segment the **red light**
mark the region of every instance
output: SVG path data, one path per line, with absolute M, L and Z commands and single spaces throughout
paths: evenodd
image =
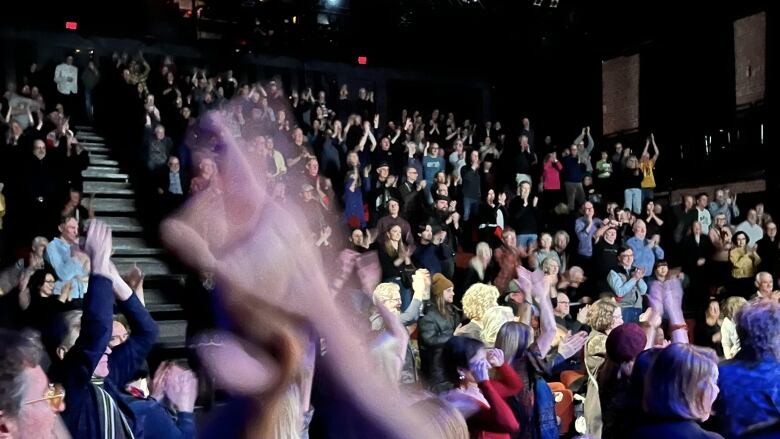
M 78 24 L 77 22 L 71 21 L 67 21 L 65 24 L 65 28 L 68 30 L 77 30 Z
M 358 64 L 361 65 L 367 65 L 367 57 L 365 56 L 359 56 L 358 59 Z

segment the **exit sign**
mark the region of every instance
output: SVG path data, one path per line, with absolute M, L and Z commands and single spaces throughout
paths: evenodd
M 78 26 L 78 23 L 74 21 L 66 21 L 65 24 L 65 28 L 68 30 L 77 30 Z

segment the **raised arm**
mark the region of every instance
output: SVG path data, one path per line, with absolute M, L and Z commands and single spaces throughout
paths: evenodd
M 113 295 L 110 277 L 111 230 L 101 221 L 91 221 L 89 228 L 85 247 L 91 261 L 93 273 L 89 281 L 88 290 L 84 298 L 83 311 L 79 336 L 74 344 L 63 357 L 61 380 L 67 392 L 66 403 L 76 410 L 88 395 L 87 389 L 96 367 L 108 345 L 112 330 Z

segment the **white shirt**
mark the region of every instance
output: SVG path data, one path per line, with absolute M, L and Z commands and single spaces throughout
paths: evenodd
M 746 220 L 737 226 L 736 231 L 739 232 L 744 232 L 749 238 L 748 246 L 754 246 L 759 240 L 763 238 L 763 231 L 761 227 L 757 224 L 752 225 Z
M 740 342 L 737 333 L 735 323 L 727 317 L 725 317 L 721 325 L 721 342 L 723 349 L 725 359 L 732 359 L 740 350 Z
M 56 67 L 55 71 L 54 80 L 57 84 L 57 89 L 59 93 L 66 94 L 78 94 L 78 68 L 72 65 L 62 63 Z M 70 77 L 72 80 L 68 80 Z
M 712 219 L 709 211 L 705 208 L 701 209 L 697 207 L 698 214 L 697 219 L 701 226 L 703 234 L 707 234 L 712 223 Z

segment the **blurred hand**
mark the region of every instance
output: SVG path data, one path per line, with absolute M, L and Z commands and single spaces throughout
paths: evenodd
M 505 357 L 504 352 L 500 349 L 493 349 L 487 350 L 486 354 L 486 358 L 491 367 L 496 368 L 501 367 L 505 361 Z
M 109 277 L 111 272 L 111 267 L 110 258 L 112 250 L 112 233 L 110 228 L 103 222 L 99 220 L 92 220 L 89 225 L 85 245 L 85 251 L 90 257 L 93 274 Z
M 490 364 L 485 360 L 478 360 L 470 364 L 470 369 L 474 377 L 477 382 L 483 382 L 489 380 L 489 374 Z
M 197 397 L 198 383 L 197 378 L 194 372 L 190 370 L 185 370 L 173 365 L 169 370 L 165 382 L 165 395 L 178 412 L 193 412 L 195 402 Z
M 561 339 L 557 350 L 559 355 L 566 359 L 570 358 L 581 351 L 587 341 L 588 335 L 585 331 L 581 331 L 575 334 L 569 334 Z

